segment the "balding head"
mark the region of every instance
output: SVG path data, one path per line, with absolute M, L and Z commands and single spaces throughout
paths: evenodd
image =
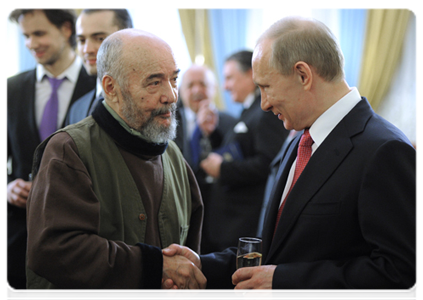
M 160 56 L 173 58 L 173 54 L 169 45 L 164 41 L 158 37 L 146 31 L 131 28 L 118 31 L 107 37 L 103 42 L 97 54 L 97 65 L 98 77 L 101 81 L 104 75 L 109 75 L 119 82 L 120 86 L 125 86 L 125 78 L 129 72 L 147 68 L 150 63 L 156 58 L 160 60 Z
M 196 113 L 198 112 L 199 107 L 199 103 L 203 101 L 213 102 L 215 96 L 216 90 L 216 81 L 215 76 L 211 70 L 207 67 L 194 64 L 187 69 L 183 75 L 181 84 L 180 88 L 180 92 L 183 103 L 185 107 L 188 107 Z

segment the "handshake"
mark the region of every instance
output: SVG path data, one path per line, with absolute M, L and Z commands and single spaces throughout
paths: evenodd
M 163 268 L 162 289 L 202 289 L 206 288 L 207 280 L 202 272 L 202 265 L 199 255 L 187 247 L 174 244 L 162 250 L 163 256 Z M 232 276 L 232 283 L 236 289 L 272 289 L 272 283 L 276 265 L 265 265 L 256 267 L 244 267 L 237 270 Z M 222 274 L 223 277 L 228 274 Z
M 205 289 L 206 287 L 207 280 L 201 270 L 201 261 L 199 255 L 187 247 L 182 246 L 175 244 L 173 244 L 162 250 L 163 256 L 163 268 L 162 289 Z

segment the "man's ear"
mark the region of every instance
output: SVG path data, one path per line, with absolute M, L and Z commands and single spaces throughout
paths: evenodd
M 310 90 L 312 85 L 313 79 L 313 73 L 310 66 L 306 63 L 302 61 L 300 61 L 296 63 L 294 67 L 294 71 L 297 75 L 301 85 L 303 85 L 304 89 L 306 90 Z
M 66 37 L 69 42 L 69 40 L 72 34 L 72 26 L 70 22 L 69 21 L 65 21 L 60 28 L 61 33 Z
M 119 86 L 114 78 L 109 75 L 104 75 L 102 81 L 102 86 L 105 97 L 108 100 L 112 103 L 118 103 L 119 101 L 118 92 Z
M 250 78 L 254 77 L 252 76 L 253 74 L 253 69 L 251 68 L 245 72 L 248 77 Z

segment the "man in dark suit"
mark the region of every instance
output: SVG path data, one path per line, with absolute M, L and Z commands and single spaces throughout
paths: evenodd
M 95 78 L 88 75 L 82 65 L 81 60 L 75 55 L 75 13 L 70 10 L 14 10 L 10 16 L 11 20 L 18 22 L 25 37 L 25 42 L 38 64 L 36 69 L 24 72 L 8 79 L 7 83 L 8 105 L 8 182 L 7 190 L 8 210 L 8 280 L 10 285 L 15 288 L 25 288 L 26 215 L 26 203 L 29 190 L 31 186 L 30 176 L 34 149 L 49 133 L 63 126 L 69 106 L 77 99 L 92 89 L 95 85 Z M 50 78 L 63 79 L 57 90 L 58 106 L 50 118 L 43 118 L 44 111 L 53 89 L 50 85 Z M 45 121 L 54 120 L 49 131 L 39 131 L 40 128 L 46 128 Z
M 217 181 L 210 203 L 213 203 L 205 211 L 202 247 L 203 254 L 222 250 L 230 246 L 237 246 L 239 236 L 256 236 L 267 176 L 269 172 L 269 165 L 281 147 L 289 132 L 283 126 L 272 114 L 263 112 L 260 107 L 260 92 L 256 87 L 252 79 L 251 59 L 252 51 L 240 51 L 229 56 L 224 65 L 225 87 L 231 94 L 232 100 L 243 105 L 243 110 L 237 123 L 225 137 L 221 149 L 210 154 L 200 163 L 203 170 Z M 237 159 L 237 154 L 233 154 L 234 147 L 242 156 Z
M 97 53 L 100 46 L 104 39 L 109 35 L 121 29 L 133 27 L 132 20 L 127 9 L 84 9 L 81 13 L 76 22 L 76 32 L 78 52 L 82 59 L 84 67 L 89 75 L 97 76 Z M 97 84 L 95 88 L 84 95 L 73 104 L 70 110 L 66 121 L 66 125 L 76 123 L 90 115 L 94 109 L 95 105 L 105 99 L 101 94 L 101 84 L 97 79 Z
M 216 92 L 216 78 L 212 71 L 207 67 L 193 64 L 183 74 L 179 90 L 180 97 L 177 104 L 178 108 L 176 112 L 176 117 L 178 122 L 177 133 L 175 141 L 195 174 L 203 199 L 205 210 L 208 210 L 213 205 L 210 198 L 216 182 L 202 170 L 199 166 L 200 161 L 206 157 L 212 151 L 216 151 L 222 144 L 224 138 L 237 122 L 236 118 L 224 112 L 218 110 L 214 104 L 214 100 Z
M 416 151 L 403 133 L 374 112 L 365 98 L 361 96 L 356 88 L 350 88 L 343 78 L 343 56 L 330 30 L 319 21 L 297 18 L 284 18 L 273 25 L 261 36 L 255 48 L 253 59 L 254 80 L 262 92 L 262 110 L 273 112 L 284 124 L 287 129 L 304 130 L 303 134 L 293 140 L 284 155 L 268 208 L 263 231 L 263 266 L 242 268 L 235 272 L 236 248 L 199 257 L 187 249 L 174 245 L 168 254 L 175 252 L 183 253 L 200 266 L 208 281 L 208 287 L 213 288 L 233 287 L 232 283 L 239 289 L 261 288 L 290 289 L 356 289 L 409 289 L 416 283 L 416 164 Z M 305 163 L 309 159 L 298 178 L 296 173 L 301 161 Z

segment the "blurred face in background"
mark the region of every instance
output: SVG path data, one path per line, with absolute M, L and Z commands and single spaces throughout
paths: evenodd
M 210 70 L 205 67 L 201 66 L 192 66 L 184 73 L 181 86 L 180 91 L 181 96 L 184 106 L 189 108 L 196 113 L 198 112 L 200 103 L 209 102 L 207 103 L 212 103 L 215 95 L 215 81 L 212 74 Z
M 225 90 L 229 91 L 234 102 L 243 103 L 247 96 L 254 91 L 256 87 L 252 79 L 252 68 L 246 72 L 242 72 L 237 61 L 229 60 L 224 65 L 224 69 L 223 71 L 225 80 L 224 85 Z
M 70 48 L 69 39 L 72 34 L 72 31 L 69 23 L 66 23 L 59 28 L 50 22 L 42 10 L 35 10 L 32 12 L 26 13 L 19 18 L 19 24 L 23 34 L 25 37 L 25 45 L 39 64 L 46 65 L 53 65 L 61 59 L 65 55 L 66 50 Z
M 119 30 L 118 26 L 114 24 L 115 15 L 113 11 L 104 10 L 106 11 L 102 11 L 89 13 L 81 13 L 80 17 L 77 19 L 76 26 L 77 46 L 78 52 L 82 59 L 86 70 L 89 75 L 97 75 L 97 53 L 100 46 L 104 39 L 111 34 Z

